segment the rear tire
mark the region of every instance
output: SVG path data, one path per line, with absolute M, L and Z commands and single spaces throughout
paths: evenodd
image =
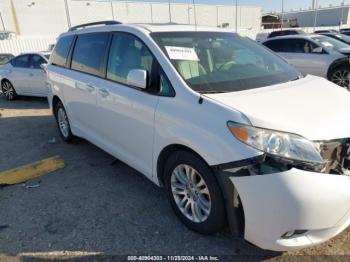
M 13 86 L 10 81 L 6 80 L 4 80 L 1 85 L 3 95 L 5 95 L 6 99 L 9 101 L 15 100 L 17 96 L 17 94 L 14 87 Z
M 74 137 L 74 135 L 72 134 L 69 122 L 68 116 L 62 102 L 59 101 L 56 105 L 55 110 L 55 115 L 59 133 L 61 137 L 65 142 L 70 143 L 73 141 Z
M 332 70 L 331 74 L 330 72 L 329 80 L 337 85 L 346 88 L 349 92 L 350 90 L 350 67 L 348 66 L 340 66 Z
M 175 213 L 181 221 L 184 224 L 189 228 L 201 234 L 211 234 L 219 231 L 226 225 L 226 214 L 224 206 L 224 199 L 220 188 L 210 167 L 196 154 L 186 151 L 179 151 L 175 153 L 166 161 L 164 173 L 164 183 L 167 196 L 172 207 Z

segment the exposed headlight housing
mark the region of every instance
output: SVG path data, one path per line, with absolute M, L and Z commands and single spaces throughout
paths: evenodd
M 289 160 L 296 161 L 307 162 L 311 164 L 324 165 L 325 163 L 317 148 L 316 144 L 300 136 L 294 134 L 254 127 L 252 126 L 235 123 L 236 122 L 228 122 L 228 127 L 232 134 L 240 141 L 256 149 L 264 152 L 267 154 Z

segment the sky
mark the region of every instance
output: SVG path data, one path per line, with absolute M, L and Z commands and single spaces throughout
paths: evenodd
M 263 7 L 263 12 L 277 11 L 281 11 L 281 5 L 282 0 L 238 0 L 238 5 L 255 5 Z M 296 10 L 301 8 L 305 9 L 311 7 L 312 0 L 284 0 L 285 10 L 288 11 L 292 9 Z M 217 4 L 232 4 L 236 0 L 195 0 L 196 3 Z M 334 7 L 340 5 L 344 0 L 318 0 L 320 5 L 327 8 L 331 3 Z M 171 0 L 171 2 L 192 2 L 192 0 Z M 164 2 L 168 2 L 168 0 L 145 0 L 147 1 Z M 345 4 L 350 4 L 350 0 L 345 0 Z

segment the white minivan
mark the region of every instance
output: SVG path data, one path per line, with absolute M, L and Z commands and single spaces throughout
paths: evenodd
M 264 47 L 248 39 L 218 28 L 171 25 L 122 24 L 115 22 L 103 22 L 78 26 L 60 36 L 47 67 L 50 105 L 56 118 L 61 136 L 67 142 L 74 140 L 74 136 L 86 139 L 137 170 L 159 186 L 164 187 L 174 212 L 187 227 L 204 234 L 215 233 L 228 225 L 234 234 L 263 249 L 285 251 L 314 245 L 328 240 L 346 229 L 350 223 L 350 92 L 324 79 L 313 76 L 302 77 L 293 67 Z

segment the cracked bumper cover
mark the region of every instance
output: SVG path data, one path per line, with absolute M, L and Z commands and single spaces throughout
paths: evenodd
M 341 232 L 349 226 L 350 222 L 350 176 L 325 174 L 305 171 L 293 168 L 287 171 L 265 175 L 247 176 L 236 177 L 231 175 L 229 179 L 238 192 L 243 206 L 245 222 L 244 237 L 246 240 L 259 247 L 265 249 L 277 251 L 286 251 L 301 248 L 318 244 L 328 240 Z M 297 230 L 304 233 L 295 235 L 289 238 L 282 237 L 285 233 Z

